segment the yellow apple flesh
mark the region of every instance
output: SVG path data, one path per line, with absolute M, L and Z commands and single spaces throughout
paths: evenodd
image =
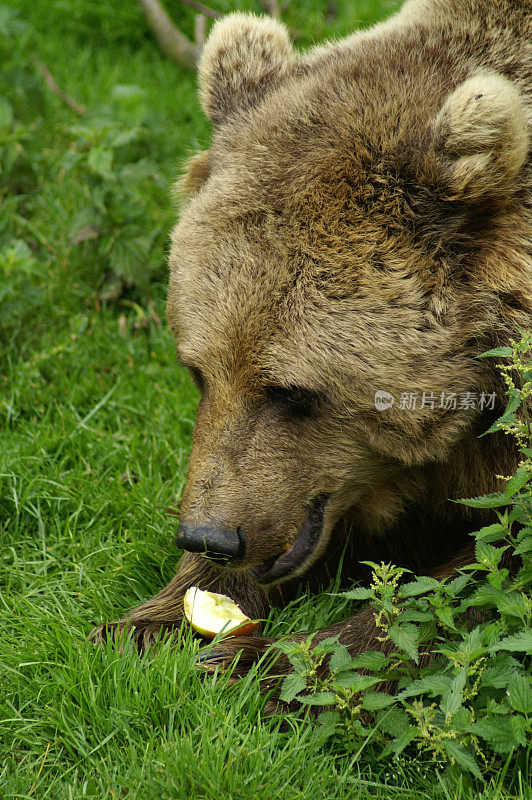
M 259 623 L 251 621 L 229 597 L 217 593 L 201 590 L 196 587 L 190 587 L 187 591 L 184 598 L 184 611 L 187 619 L 195 630 L 206 638 L 212 639 L 221 632 L 225 635 L 233 636 L 238 635 L 247 635 L 253 632 Z

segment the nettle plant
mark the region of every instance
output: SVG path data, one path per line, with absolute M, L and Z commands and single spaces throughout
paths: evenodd
M 3 335 L 9 335 L 21 322 L 24 317 L 30 312 L 41 306 L 44 301 L 45 293 L 43 286 L 45 279 L 44 270 L 23 240 L 15 239 L 0 248 L 0 342 Z
M 504 492 L 458 501 L 474 508 L 492 508 L 499 520 L 475 533 L 475 562 L 460 570 L 457 576 L 439 581 L 430 577 L 405 578 L 409 571 L 390 564 L 367 562 L 374 572 L 370 588 L 356 588 L 341 595 L 349 599 L 369 601 L 381 632 L 385 652 L 368 652 L 353 658 L 335 637 L 312 647 L 311 638 L 301 644 L 283 641 L 279 646 L 289 657 L 294 671 L 283 681 L 281 698 L 288 702 L 295 700 L 312 707 L 329 707 L 316 719 L 317 734 L 324 741 L 336 737 L 359 754 L 368 746 L 382 758 L 398 757 L 407 748 L 428 752 L 435 764 L 453 773 L 468 773 L 482 780 L 511 768 L 527 774 L 532 735 L 532 680 L 530 673 L 532 646 L 532 421 L 529 416 L 532 393 L 532 334 L 526 334 L 521 341 L 483 354 L 508 359 L 508 363 L 500 366 L 507 386 L 508 408 L 488 432 L 501 431 L 516 438 L 522 457 L 515 475 L 508 478 Z M 479 624 L 471 624 L 470 608 L 478 609 Z M 324 661 L 329 660 L 328 677 L 322 678 Z M 434 657 L 428 665 L 422 655 L 430 653 Z M 508 569 L 511 558 L 517 568 Z
M 148 126 L 145 92 L 135 85 L 117 85 L 112 90 L 110 104 L 69 128 L 70 146 L 60 163 L 61 170 L 83 190 L 83 197 L 78 198 L 78 211 L 68 222 L 73 243 L 80 248 L 80 255 L 90 263 L 97 264 L 97 274 L 90 277 L 99 284 L 104 299 L 117 299 L 125 285 L 146 289 L 154 274 L 162 272 L 163 246 L 169 223 L 169 210 L 166 194 L 166 179 L 153 155 L 152 132 Z

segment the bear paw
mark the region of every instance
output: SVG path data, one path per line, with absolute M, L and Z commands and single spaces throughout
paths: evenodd
M 163 624 L 154 622 L 138 623 L 133 624 L 130 620 L 125 619 L 117 621 L 98 625 L 90 632 L 88 639 L 97 645 L 102 645 L 110 639 L 119 644 L 119 655 L 128 651 L 132 653 L 136 652 L 142 655 L 148 650 L 156 645 L 160 644 L 176 631 L 176 626 L 169 624 Z M 179 622 L 177 628 L 182 627 Z

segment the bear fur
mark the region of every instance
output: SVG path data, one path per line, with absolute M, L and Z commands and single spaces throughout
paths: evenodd
M 274 20 L 237 12 L 216 23 L 206 44 L 199 68 L 199 94 L 203 108 L 214 124 L 211 148 L 191 158 L 180 186 L 184 209 L 172 234 L 168 315 L 180 360 L 188 367 L 202 392 L 179 522 L 186 528 L 244 532 L 246 547 L 242 560 L 223 566 L 200 553 L 185 553 L 175 577 L 161 593 L 125 617 L 141 649 L 159 633 L 176 631 L 183 618 L 183 594 L 192 585 L 230 595 L 250 616 L 264 618 L 271 603 L 285 603 L 304 581 L 317 589 L 341 567 L 344 581 L 362 577 L 360 560 L 393 561 L 423 574 L 446 575 L 471 558 L 470 533 L 491 520 L 491 512 L 467 508 L 449 501 L 499 490 L 518 462 L 514 444 L 502 434 L 478 438 L 503 411 L 504 389 L 493 359 L 478 359 L 480 353 L 519 337 L 532 323 L 532 186 L 529 141 L 532 104 L 532 3 L 521 0 L 409 0 L 394 17 L 368 30 L 302 54 L 294 53 L 285 27 Z M 316 640 L 337 633 L 353 654 L 379 646 L 371 609 L 316 633 Z M 242 670 L 273 641 L 259 635 L 222 642 L 208 660 L 211 664 L 240 654 Z M 394 404 L 376 409 L 378 391 L 393 396 Z M 315 542 L 299 542 L 312 529 Z

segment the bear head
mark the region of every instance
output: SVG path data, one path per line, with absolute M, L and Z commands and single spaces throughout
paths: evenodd
M 404 509 L 406 474 L 429 464 L 448 464 L 454 448 L 481 425 L 479 404 L 449 403 L 449 397 L 492 395 L 495 376 L 478 355 L 530 321 L 532 291 L 524 174 L 528 139 L 521 97 L 508 78 L 443 54 L 425 54 L 415 33 L 393 42 L 369 36 L 303 56 L 295 55 L 284 27 L 271 19 L 236 13 L 215 24 L 198 69 L 201 104 L 214 125 L 212 148 L 192 158 L 180 186 L 184 197 L 181 218 L 172 235 L 168 316 L 181 361 L 188 366 L 201 392 L 181 518 L 182 546 L 212 554 L 238 569 L 252 570 L 259 581 L 269 586 L 304 572 L 324 551 L 337 521 L 355 508 L 360 524 L 384 533 Z

